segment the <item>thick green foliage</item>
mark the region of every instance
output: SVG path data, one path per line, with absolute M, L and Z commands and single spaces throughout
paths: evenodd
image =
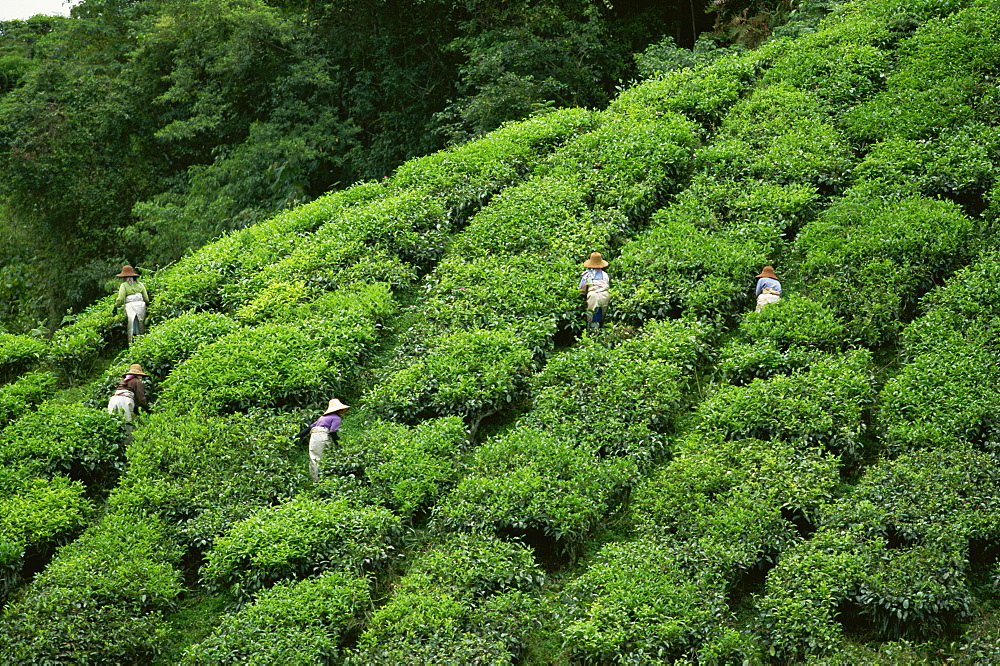
M 71 378 L 82 379 L 90 373 L 96 359 L 110 344 L 124 340 L 126 333 L 126 318 L 121 309 L 114 306 L 114 297 L 109 296 L 97 302 L 75 317 L 73 322 L 58 329 L 54 334 L 48 349 L 48 356 L 55 368 Z
M 716 572 L 729 584 L 734 584 L 739 576 L 774 561 L 781 552 L 800 540 L 794 521 L 804 525 L 813 520 L 818 510 L 828 501 L 839 478 L 839 460 L 815 447 L 803 448 L 781 441 L 725 440 L 718 437 L 693 436 L 683 441 L 674 459 L 634 490 L 632 508 L 637 529 L 641 534 L 666 541 L 686 553 L 689 559 Z
M 802 259 L 798 276 L 812 283 L 809 292 L 812 297 L 828 305 L 850 322 L 850 331 L 871 344 L 893 339 L 905 321 L 911 318 L 917 299 L 933 285 L 939 282 L 970 259 L 978 225 L 951 202 L 915 197 L 891 203 L 852 198 L 845 198 L 829 208 L 818 220 L 806 226 L 796 239 L 796 249 Z
M 646 462 L 664 451 L 667 438 L 685 402 L 684 391 L 690 387 L 692 377 L 706 350 L 706 327 L 671 321 L 648 323 L 637 337 L 613 346 L 602 339 L 585 341 L 566 353 L 554 356 L 533 380 L 532 410 L 523 421 L 525 425 L 539 429 L 562 441 L 571 442 L 582 450 L 595 451 L 611 455 L 629 455 Z
M 134 433 L 135 441 L 127 450 L 128 470 L 108 501 L 113 508 L 158 515 L 175 529 L 181 543 L 202 550 L 239 521 L 247 519 L 260 508 L 291 498 L 305 477 L 305 468 L 294 465 L 290 460 L 293 444 L 288 434 L 296 428 L 293 419 L 258 413 L 214 417 L 196 413 L 181 415 L 156 413 L 143 421 Z
M 324 455 L 323 467 L 324 473 L 345 476 L 352 475 L 370 484 L 382 501 L 405 516 L 434 505 L 446 488 L 456 482 L 460 471 L 455 462 L 466 444 L 467 429 L 460 418 L 452 416 L 422 422 L 414 427 L 380 421 L 371 425 L 359 436 L 341 436 L 339 448 Z
M 302 578 L 328 570 L 358 572 L 386 566 L 394 555 L 393 542 L 397 536 L 399 520 L 384 509 L 355 506 L 343 499 L 329 501 L 301 495 L 285 503 L 259 510 L 248 518 L 235 524 L 225 535 L 218 538 L 208 552 L 201 572 L 206 585 L 211 589 L 226 589 L 244 601 L 260 590 L 286 578 Z
M 863 351 L 856 351 L 843 355 L 831 355 L 808 369 L 788 376 L 780 375 L 768 380 L 755 380 L 746 386 L 722 386 L 697 407 L 697 429 L 706 433 L 718 433 L 730 439 L 781 439 L 808 445 L 820 445 L 850 458 L 859 455 L 865 447 L 867 424 L 863 414 L 875 399 L 870 354 Z
M 72 479 L 81 481 L 92 491 L 105 490 L 112 486 L 125 467 L 124 453 L 125 435 L 120 420 L 104 412 L 95 411 L 79 404 L 62 405 L 50 402 L 42 405 L 37 411 L 28 413 L 9 424 L 0 434 L 0 465 L 26 464 L 39 476 L 65 475 Z
M 47 346 L 45 342 L 29 336 L 0 333 L 0 384 L 12 381 L 23 373 L 36 367 L 43 356 Z
M 501 410 L 522 397 L 532 354 L 512 333 L 500 330 L 461 331 L 430 342 L 431 350 L 423 357 L 372 390 L 364 399 L 377 411 L 391 419 L 409 422 L 428 416 L 461 415 L 472 420 Z
M 8 606 L 0 620 L 0 650 L 11 663 L 139 663 L 151 661 L 164 647 L 163 613 L 171 608 L 181 591 L 182 574 L 175 567 L 181 555 L 163 524 L 148 516 L 118 513 L 109 515 L 77 540 L 60 550 L 55 560 L 36 578 L 26 594 Z
M 52 395 L 58 382 L 57 378 L 53 373 L 44 371 L 34 371 L 23 374 L 15 381 L 0 387 L 0 427 L 4 427 L 13 420 L 23 415 L 33 407 L 45 401 Z
M 640 662 L 654 663 L 671 661 L 694 651 L 714 635 L 721 633 L 720 624 L 732 622 L 732 615 L 725 603 L 724 587 L 715 575 L 687 570 L 684 565 L 684 555 L 660 540 L 644 539 L 606 546 L 584 574 L 570 583 L 561 599 L 565 641 L 575 659 L 587 663 Z M 732 653 L 715 655 L 722 661 L 731 661 L 739 655 Z M 741 657 L 754 657 L 752 649 Z
M 621 457 L 604 458 L 540 430 L 523 427 L 489 441 L 477 450 L 468 474 L 439 506 L 435 519 L 444 528 L 482 530 L 499 529 L 515 533 L 537 531 L 563 548 L 572 548 L 584 539 L 634 480 L 638 470 L 635 460 Z
M 737 384 L 745 384 L 757 378 L 767 378 L 777 374 L 790 374 L 799 369 L 806 368 L 822 360 L 830 352 L 839 350 L 845 346 L 845 327 L 829 307 L 794 294 L 783 295 L 780 301 L 765 308 L 760 312 L 750 312 L 746 314 L 734 338 L 720 350 L 719 369 L 728 380 Z
M 442 544 L 423 554 L 413 565 L 396 587 L 393 597 L 376 612 L 350 659 L 350 663 L 511 663 L 524 646 L 526 637 L 539 612 L 537 592 L 545 577 L 533 560 L 530 550 L 521 545 L 502 542 L 490 535 L 452 535 Z
M 1000 537 L 1000 523 L 995 519 L 1000 498 L 1000 482 L 993 457 L 960 447 L 910 453 L 892 461 L 883 461 L 867 472 L 850 496 L 833 506 L 820 517 L 820 530 L 811 540 L 791 549 L 769 576 L 761 605 L 764 636 L 774 653 L 784 657 L 833 650 L 843 631 L 837 620 L 863 623 L 880 638 L 912 637 L 923 638 L 940 634 L 970 616 L 972 600 L 966 581 L 972 540 L 995 547 Z
M 236 663 L 308 665 L 330 661 L 337 657 L 343 634 L 358 624 L 364 608 L 370 604 L 368 580 L 355 574 L 334 571 L 301 581 L 280 582 L 258 595 L 254 602 L 225 618 L 209 637 L 186 650 L 180 664 L 205 666 L 210 664 L 223 665 Z

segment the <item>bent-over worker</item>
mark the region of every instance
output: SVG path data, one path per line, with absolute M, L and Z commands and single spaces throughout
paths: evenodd
M 579 286 L 581 294 L 585 296 L 587 301 L 587 309 L 586 314 L 589 329 L 595 331 L 599 329 L 603 321 L 604 315 L 610 299 L 610 277 L 604 269 L 609 265 L 599 252 L 593 252 L 587 260 L 582 263 L 585 269 L 581 275 Z
M 765 266 L 757 277 L 756 290 L 757 302 L 756 311 L 760 312 L 764 306 L 780 301 L 782 289 L 772 266 Z
M 336 442 L 338 438 L 337 432 L 342 422 L 342 416 L 350 407 L 341 403 L 338 398 L 329 401 L 328 408 L 322 416 L 310 426 L 309 454 L 310 458 L 309 468 L 311 477 L 314 482 L 319 480 L 319 468 L 326 446 L 331 442 Z
M 143 370 L 140 364 L 132 364 L 122 378 L 108 402 L 107 410 L 109 414 L 122 416 L 126 424 L 126 430 L 131 433 L 133 416 L 141 409 L 146 410 L 148 406 L 143 382 L 141 378 L 148 376 Z
M 124 305 L 128 326 L 128 344 L 131 345 L 134 336 L 143 334 L 147 305 L 150 301 L 148 293 L 144 284 L 136 279 L 140 276 L 131 265 L 125 265 L 120 273 L 115 276 L 125 279 L 120 287 L 116 301 L 116 307 Z

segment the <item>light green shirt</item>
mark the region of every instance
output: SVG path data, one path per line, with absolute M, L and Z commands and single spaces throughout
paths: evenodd
M 144 302 L 149 303 L 150 301 L 145 285 L 140 281 L 130 282 L 125 280 L 120 287 L 116 301 L 116 306 L 120 306 L 124 304 L 126 297 L 133 294 L 142 294 Z

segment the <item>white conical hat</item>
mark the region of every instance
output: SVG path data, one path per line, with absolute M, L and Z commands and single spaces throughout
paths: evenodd
M 351 408 L 347 405 L 343 404 L 340 400 L 335 398 L 329 401 L 328 409 L 324 412 L 324 416 L 326 414 L 342 411 Z

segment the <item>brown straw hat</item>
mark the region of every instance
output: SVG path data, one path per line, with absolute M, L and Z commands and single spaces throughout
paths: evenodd
M 336 412 L 345 411 L 350 408 L 349 406 L 344 404 L 338 399 L 333 399 L 329 401 L 328 409 L 324 413 L 324 415 Z
M 126 374 L 138 375 L 143 376 L 150 376 L 144 372 L 140 364 L 135 364 L 131 364 Z
M 588 268 L 603 268 L 609 266 L 608 262 L 603 259 L 601 253 L 597 252 L 593 252 L 588 260 L 584 261 L 582 265 Z
M 139 277 L 139 275 L 134 269 L 131 265 L 125 265 L 120 273 L 115 276 L 124 278 L 131 277 Z
M 778 279 L 774 271 L 773 267 L 768 265 L 763 268 L 760 274 L 755 277 L 759 277 L 757 278 L 765 277 L 774 279 Z

